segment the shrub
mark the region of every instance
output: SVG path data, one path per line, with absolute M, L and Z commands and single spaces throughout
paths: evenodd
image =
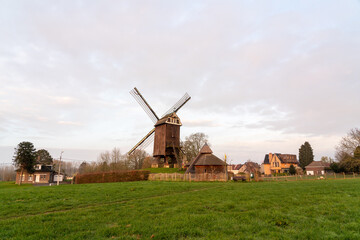
M 139 181 L 143 181 L 148 180 L 149 175 L 150 171 L 137 171 L 133 170 L 135 171 L 121 171 L 101 172 L 95 173 L 77 174 L 75 179 L 75 183 L 77 184 L 90 183 L 96 183 L 117 182 Z

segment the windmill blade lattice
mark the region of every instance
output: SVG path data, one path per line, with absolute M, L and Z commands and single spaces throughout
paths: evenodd
M 163 117 L 168 114 L 175 112 L 176 113 L 181 107 L 185 105 L 185 103 L 191 99 L 191 98 L 188 93 L 184 93 L 186 94 L 176 103 L 166 112 L 161 116 Z
M 155 140 L 154 139 L 155 128 L 153 128 L 150 132 L 135 145 L 128 153 L 128 155 L 129 155 L 135 151 L 137 149 L 144 149 Z
M 154 123 L 156 123 L 159 119 L 155 112 L 153 110 L 143 97 L 139 91 L 138 92 L 137 88 L 135 88 L 131 90 L 130 93 L 135 99 L 147 114 L 153 122 Z

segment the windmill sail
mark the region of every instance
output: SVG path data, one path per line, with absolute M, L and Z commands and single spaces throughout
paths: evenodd
M 156 123 L 159 119 L 155 112 L 153 110 L 141 94 L 138 90 L 139 89 L 135 88 L 131 90 L 130 93 L 135 99 L 147 114 L 153 122 L 154 123 Z
M 135 151 L 137 149 L 143 149 L 147 147 L 148 145 L 154 141 L 154 136 L 155 128 L 153 128 L 150 132 L 135 145 L 128 153 L 128 155 L 129 155 Z
M 175 113 L 191 99 L 191 98 L 188 93 L 184 93 L 186 94 L 176 103 L 166 112 L 165 113 L 162 117 L 164 117 L 164 116 L 173 112 L 175 112 Z

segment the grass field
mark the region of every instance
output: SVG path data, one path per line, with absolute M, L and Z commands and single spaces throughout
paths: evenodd
M 188 182 L 139 182 L 69 185 L 46 187 L 18 186 L 8 183 L 0 183 L 0 239 L 171 239 L 360 239 L 360 179 L 347 179 L 345 180 L 335 180 L 287 182 L 229 183 L 214 182 L 210 183 Z

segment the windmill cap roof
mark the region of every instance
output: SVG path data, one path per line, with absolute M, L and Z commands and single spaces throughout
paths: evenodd
M 213 152 L 210 148 L 206 142 L 202 148 L 201 147 L 200 153 L 203 154 L 212 154 Z

